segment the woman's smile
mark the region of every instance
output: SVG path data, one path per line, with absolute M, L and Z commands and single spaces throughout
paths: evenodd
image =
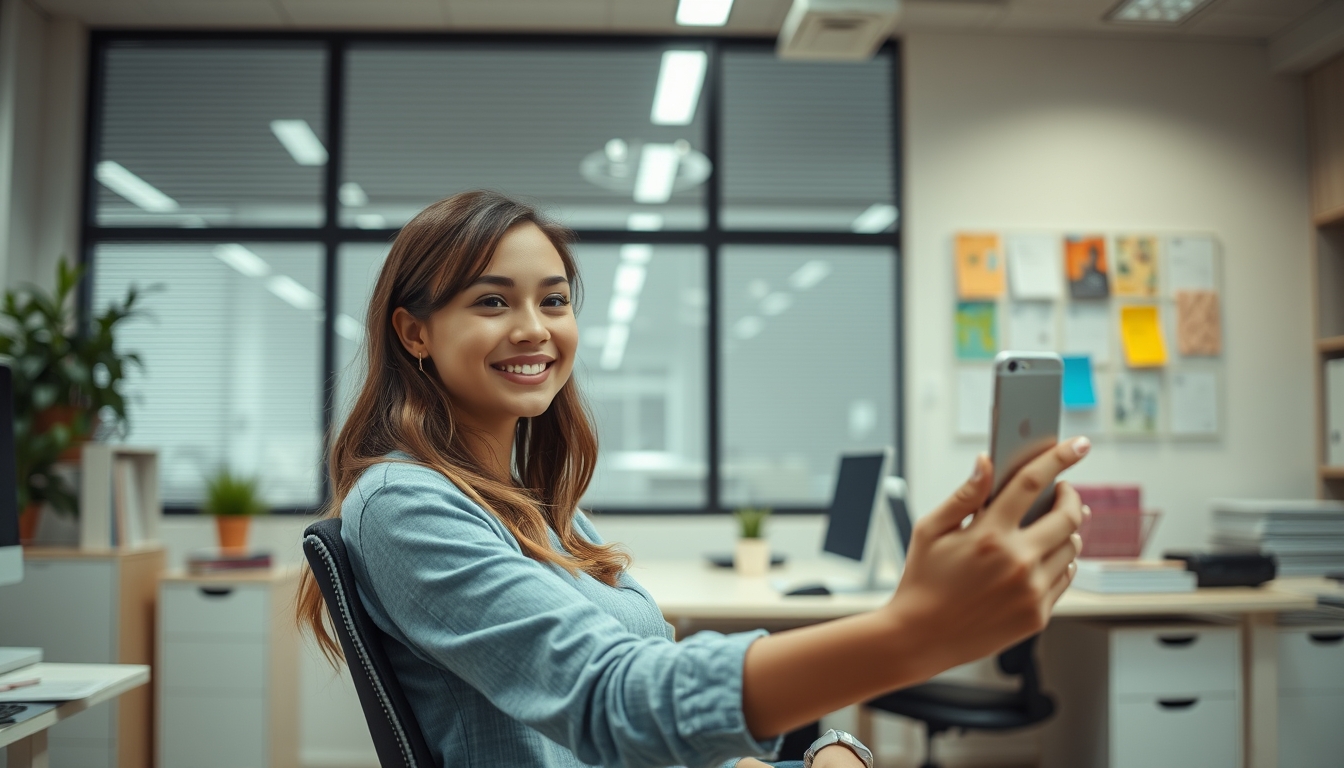
M 510 358 L 489 364 L 491 368 L 508 381 L 519 384 L 528 385 L 534 385 L 542 383 L 547 380 L 555 359 L 545 355 L 525 355 Z

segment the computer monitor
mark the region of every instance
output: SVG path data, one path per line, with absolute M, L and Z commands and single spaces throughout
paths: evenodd
M 900 556 L 896 548 L 897 527 L 890 512 L 888 479 L 894 460 L 894 451 L 889 447 L 873 453 L 845 455 L 841 459 L 821 556 L 832 567 L 847 575 L 839 579 L 828 579 L 826 584 L 833 591 L 876 591 L 894 586 L 881 583 L 880 571 L 884 556 Z
M 21 580 L 23 573 L 22 551 L 19 540 L 16 455 L 14 439 L 12 378 L 10 368 L 0 364 L 0 585 L 12 584 Z

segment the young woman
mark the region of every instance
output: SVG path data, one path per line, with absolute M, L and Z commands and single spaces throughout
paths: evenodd
M 1074 572 L 1081 510 L 1076 492 L 1062 483 L 1055 509 L 1024 530 L 1017 523 L 1042 488 L 1089 451 L 1085 437 L 1065 442 L 1028 465 L 987 508 L 991 468 L 983 455 L 957 493 L 917 523 L 900 586 L 886 606 L 872 612 L 784 633 L 699 634 L 677 644 L 650 596 L 625 571 L 629 558 L 603 541 L 576 505 L 590 482 L 597 455 L 596 437 L 571 374 L 579 343 L 574 308 L 580 281 L 565 231 L 526 206 L 490 192 L 470 192 L 431 205 L 400 230 L 373 291 L 367 318 L 367 378 L 330 455 L 333 497 L 364 605 L 379 627 L 395 640 L 387 650 L 427 741 L 446 767 L 705 766 L 772 753 L 779 735 L 845 706 L 927 679 L 940 671 L 993 653 L 1041 629 Z M 334 663 L 340 648 L 324 628 L 321 593 L 306 572 L 299 614 Z M 840 741 L 816 752 L 816 768 L 863 766 L 863 750 Z

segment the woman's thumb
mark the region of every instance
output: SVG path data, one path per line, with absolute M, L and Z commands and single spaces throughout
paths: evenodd
M 983 507 L 991 489 L 991 481 L 992 467 L 986 454 L 981 453 L 976 456 L 972 475 L 955 491 L 951 497 L 929 515 L 929 525 L 939 534 L 958 528 L 966 517 L 977 512 Z

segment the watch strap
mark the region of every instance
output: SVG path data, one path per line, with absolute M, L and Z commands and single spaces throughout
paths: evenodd
M 872 752 L 856 738 L 847 732 L 831 728 L 809 746 L 804 755 L 803 762 L 804 768 L 812 768 L 816 755 L 822 748 L 836 744 L 844 746 L 851 750 L 860 760 L 866 768 L 873 768 L 874 761 Z

